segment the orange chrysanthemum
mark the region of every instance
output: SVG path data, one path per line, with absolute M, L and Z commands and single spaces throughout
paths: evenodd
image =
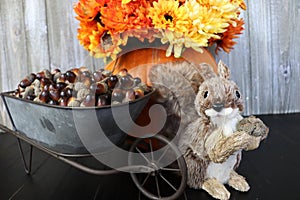
M 145 30 L 149 29 L 151 26 L 151 20 L 147 17 L 148 11 L 151 5 L 151 1 L 144 0 L 138 1 L 131 1 L 125 4 L 120 0 L 111 0 L 106 3 L 106 6 L 102 7 L 100 13 L 101 11 L 101 20 L 105 27 L 110 30 L 112 34 L 117 34 L 126 33 L 126 36 L 134 36 L 142 40 L 145 36 L 151 38 L 151 35 L 147 36 L 147 34 L 145 34 Z
M 225 52 L 229 53 L 233 48 L 233 46 L 237 43 L 232 39 L 238 38 L 238 35 L 241 34 L 244 29 L 243 27 L 244 23 L 245 22 L 241 19 L 242 20 L 236 20 L 236 26 L 230 25 L 227 29 L 227 31 L 222 34 L 221 33 L 221 38 L 215 41 L 215 42 L 217 45 L 216 49 L 216 53 L 222 48 Z
M 117 58 L 116 57 L 121 51 L 120 45 L 123 45 L 123 41 L 118 34 L 112 34 L 106 29 L 102 27 L 100 23 L 97 23 L 98 29 L 92 32 L 92 33 L 89 37 L 90 42 L 89 47 L 88 47 L 91 54 L 93 56 L 97 58 L 104 58 L 105 63 L 107 57 L 111 57 L 113 60 Z
M 79 15 L 75 17 L 80 21 L 90 21 L 94 19 L 97 15 L 99 13 L 100 5 L 97 1 L 93 0 L 81 0 L 75 5 L 74 10 L 77 15 Z

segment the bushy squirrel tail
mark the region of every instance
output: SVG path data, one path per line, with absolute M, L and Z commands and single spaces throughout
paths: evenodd
M 194 102 L 199 87 L 205 78 L 206 68 L 212 69 L 209 65 L 205 64 L 197 65 L 190 63 L 186 61 L 182 61 L 178 62 L 173 62 L 155 65 L 151 67 L 149 74 L 149 79 L 152 84 L 157 90 L 157 94 L 156 98 L 157 103 L 162 104 L 166 110 L 168 118 L 164 128 L 161 133 L 169 137 L 171 137 L 177 134 L 183 128 L 194 119 L 198 117 L 197 113 L 195 109 Z

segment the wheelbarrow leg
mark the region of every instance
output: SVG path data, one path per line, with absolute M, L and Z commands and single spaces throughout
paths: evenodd
M 32 156 L 33 146 L 31 145 L 30 144 L 29 160 L 27 164 L 26 160 L 22 146 L 21 141 L 19 138 L 17 138 L 18 142 L 18 144 L 20 152 L 23 162 L 26 174 L 28 174 L 28 176 L 31 172 L 32 160 Z

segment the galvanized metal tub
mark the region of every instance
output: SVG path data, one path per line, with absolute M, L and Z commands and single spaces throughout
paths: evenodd
M 127 104 L 123 104 L 110 106 L 96 107 L 88 107 L 84 108 L 80 107 L 66 107 L 44 104 L 19 98 L 12 95 L 13 92 L 6 92 L 1 94 L 13 124 L 15 130 L 38 143 L 55 152 L 62 154 L 84 154 L 88 153 L 87 149 L 83 144 L 78 132 L 79 129 L 82 135 L 84 130 L 90 133 L 94 131 L 98 131 L 100 126 L 111 143 L 117 145 L 123 142 L 127 134 L 122 131 L 115 122 L 112 111 L 112 108 L 117 107 L 128 106 L 130 115 L 133 121 L 137 118 L 147 103 L 154 91 L 152 91 L 143 97 Z M 106 141 L 108 140 L 99 141 L 95 141 L 91 138 L 92 143 L 88 150 L 93 149 L 93 152 L 98 152 L 100 153 L 112 147 L 111 144 Z M 98 124 L 96 123 L 91 124 L 90 121 L 94 114 L 97 118 Z M 74 115 L 76 119 L 74 122 Z

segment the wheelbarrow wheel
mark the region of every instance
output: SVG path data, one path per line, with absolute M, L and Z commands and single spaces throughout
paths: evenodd
M 185 161 L 180 152 L 178 148 L 171 142 L 166 138 L 160 135 L 155 135 L 150 138 L 140 138 L 135 140 L 130 149 L 129 160 L 129 166 L 138 165 L 143 165 L 148 167 L 152 170 L 148 172 L 139 172 L 141 173 L 132 172 L 130 173 L 133 181 L 142 194 L 150 199 L 157 200 L 157 199 L 164 200 L 170 200 L 179 198 L 182 194 L 186 186 L 187 172 L 186 165 Z

